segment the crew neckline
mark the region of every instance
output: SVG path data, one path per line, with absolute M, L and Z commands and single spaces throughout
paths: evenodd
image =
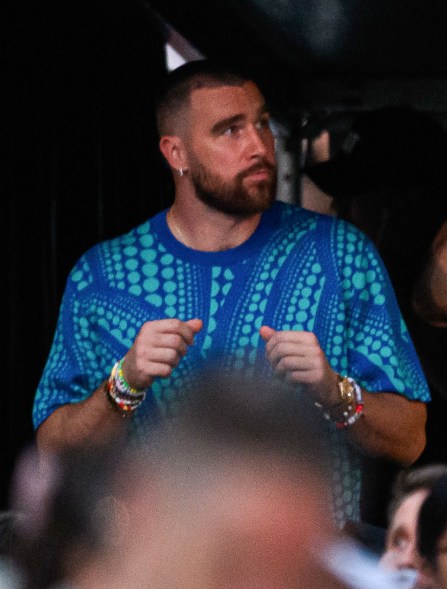
M 259 248 L 264 244 L 278 223 L 280 214 L 280 205 L 276 200 L 271 208 L 264 212 L 261 216 L 260 222 L 251 236 L 245 241 L 236 247 L 221 251 L 202 251 L 191 248 L 181 242 L 174 236 L 169 228 L 166 217 L 167 213 L 169 209 L 166 209 L 157 214 L 151 221 L 151 226 L 158 236 L 159 240 L 169 253 L 180 259 L 204 265 L 212 265 L 229 264 L 234 263 L 251 256 L 259 252 Z

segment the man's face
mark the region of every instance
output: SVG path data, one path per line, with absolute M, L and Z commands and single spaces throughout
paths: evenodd
M 394 570 L 407 569 L 414 569 L 419 571 L 421 569 L 422 561 L 417 549 L 417 520 L 419 511 L 422 504 L 428 493 L 427 490 L 422 489 L 414 492 L 404 499 L 396 511 L 389 527 L 387 535 L 386 548 L 381 560 L 381 565 L 385 568 Z M 419 578 L 417 586 L 422 588 L 426 586 L 423 579 Z
M 202 88 L 192 92 L 187 127 L 184 140 L 188 155 L 188 172 L 195 188 L 197 197 L 212 208 L 232 215 L 247 216 L 261 212 L 270 207 L 275 197 L 276 189 L 276 167 L 273 136 L 269 123 L 269 116 L 263 97 L 254 83 L 248 82 L 240 86 L 226 86 L 214 88 Z
M 417 568 L 420 562 L 420 558 L 417 552 L 417 520 L 419 511 L 422 504 L 427 495 L 427 490 L 419 490 L 412 493 L 405 499 L 402 502 L 395 513 L 388 530 L 386 545 L 386 549 L 381 561 L 384 567 L 391 569 L 412 568 Z

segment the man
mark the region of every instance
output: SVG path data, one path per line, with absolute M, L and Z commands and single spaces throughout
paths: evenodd
M 275 201 L 276 164 L 268 111 L 259 89 L 251 80 L 204 61 L 184 65 L 170 75 L 158 107 L 160 148 L 172 170 L 175 183 L 174 205 L 128 234 L 89 250 L 73 271 L 68 282 L 54 344 L 35 399 L 34 418 L 40 448 L 53 449 L 114 435 L 121 417 L 131 416 L 131 431 L 148 429 L 147 420 L 175 414 L 205 366 L 271 379 L 274 374 L 289 381 L 321 407 L 333 436 L 334 509 L 338 520 L 358 517 L 358 452 L 377 454 L 410 465 L 424 448 L 425 401 L 429 399 L 425 381 L 379 258 L 365 237 L 343 223 Z
M 392 499 L 389 506 L 388 515 L 389 520 L 386 537 L 386 546 L 381 559 L 381 565 L 387 569 L 399 571 L 412 570 L 418 578 L 418 586 L 422 587 L 426 586 L 422 566 L 422 560 L 417 547 L 417 523 L 421 506 L 436 482 L 443 476 L 447 474 L 447 465 L 441 464 L 432 464 L 401 472 L 395 481 Z

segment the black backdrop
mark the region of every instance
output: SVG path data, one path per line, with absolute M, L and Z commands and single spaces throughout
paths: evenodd
M 51 343 L 61 297 L 69 270 L 80 255 L 94 243 L 126 231 L 169 204 L 170 187 L 167 170 L 159 157 L 153 115 L 154 88 L 165 72 L 164 27 L 146 4 L 137 0 L 47 0 L 41 2 L 12 0 L 2 4 L 0 40 L 2 56 L 0 122 L 1 212 L 4 259 L 2 269 L 5 296 L 2 310 L 0 424 L 2 446 L 0 468 L 0 509 L 9 506 L 10 477 L 18 456 L 34 439 L 31 417 L 32 401 Z

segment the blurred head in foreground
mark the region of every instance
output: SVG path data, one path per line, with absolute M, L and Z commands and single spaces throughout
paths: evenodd
M 319 552 L 332 533 L 325 459 L 325 440 L 320 416 L 309 402 L 285 386 L 214 375 L 201 382 L 176 419 L 153 430 L 149 440 L 140 445 L 77 451 L 68 456 L 48 457 L 47 487 L 29 515 L 28 553 L 33 552 L 30 587 L 44 587 L 57 582 L 70 582 L 80 589 L 114 587 L 162 589 L 286 589 L 334 587 L 339 586 L 320 565 Z M 15 496 L 19 497 L 22 486 L 19 468 Z

